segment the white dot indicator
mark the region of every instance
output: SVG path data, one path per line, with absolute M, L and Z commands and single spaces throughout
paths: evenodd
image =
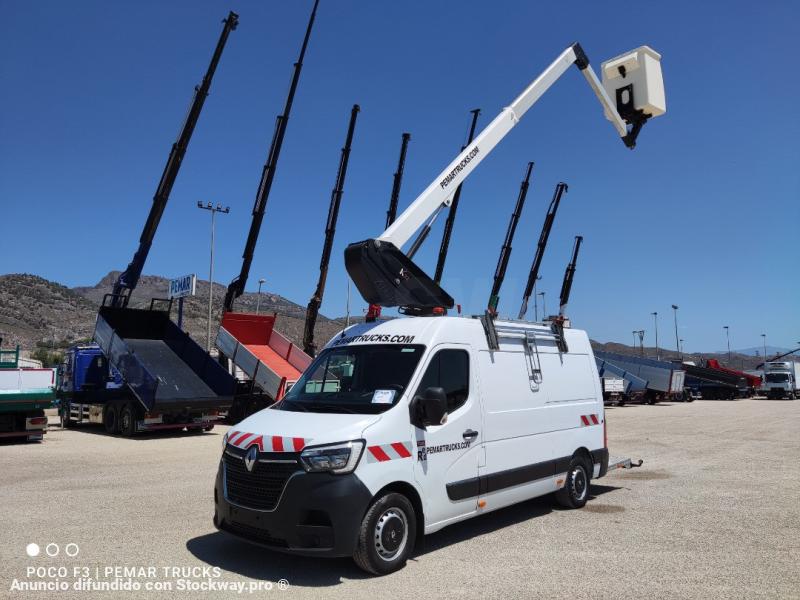
M 39 555 L 40 551 L 40 547 L 35 543 L 31 543 L 26 546 L 26 552 L 29 557 L 35 557 Z
M 76 557 L 79 552 L 79 548 L 77 544 L 73 543 L 70 543 L 66 545 L 65 549 L 65 553 L 70 557 Z
M 46 546 L 45 550 L 46 554 L 50 557 L 54 557 L 58 555 L 60 550 L 59 546 L 54 543 L 50 543 Z

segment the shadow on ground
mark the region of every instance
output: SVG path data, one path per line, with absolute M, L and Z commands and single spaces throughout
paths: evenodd
M 198 560 L 230 572 L 254 579 L 274 581 L 285 578 L 294 586 L 320 587 L 337 585 L 344 579 L 363 579 L 371 576 L 358 569 L 350 558 L 323 559 L 290 555 L 277 552 L 239 540 L 225 533 L 215 532 L 187 540 L 186 547 Z M 551 496 L 545 496 L 496 511 L 453 525 L 419 540 L 414 554 L 416 558 L 471 538 L 489 534 L 550 513 L 554 510 L 564 510 L 555 503 Z M 597 498 L 620 487 L 592 484 L 589 505 Z M 592 512 L 612 512 L 600 509 Z
M 107 432 L 102 424 L 82 423 L 63 429 L 58 426 L 51 426 L 50 430 L 74 431 L 80 433 L 131 441 L 142 441 L 155 440 L 179 437 L 201 437 L 205 435 L 222 435 L 222 431 L 215 428 L 210 431 L 194 430 L 189 431 L 185 430 L 166 429 L 147 432 L 141 432 L 129 437 L 122 436 L 121 434 L 111 434 Z

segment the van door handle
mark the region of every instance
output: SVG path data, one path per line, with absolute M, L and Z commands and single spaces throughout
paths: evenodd
M 464 440 L 473 440 L 478 437 L 479 432 L 469 429 L 464 432 L 463 432 L 462 436 Z

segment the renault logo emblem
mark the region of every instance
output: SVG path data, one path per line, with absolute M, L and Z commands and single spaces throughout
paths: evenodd
M 257 460 L 258 450 L 257 446 L 253 445 L 249 449 L 246 453 L 243 459 L 246 468 L 248 472 L 252 472 L 254 466 Z

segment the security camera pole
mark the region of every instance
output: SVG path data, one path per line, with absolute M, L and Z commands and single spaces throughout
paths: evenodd
M 215 237 L 215 217 L 217 212 L 227 214 L 231 211 L 229 207 L 223 208 L 219 203 L 215 206 L 209 202 L 205 205 L 198 200 L 197 205 L 198 208 L 210 211 L 211 215 L 210 246 L 209 290 L 208 312 L 207 325 L 207 351 L 211 352 L 211 328 L 212 312 L 213 290 L 214 245 Z

